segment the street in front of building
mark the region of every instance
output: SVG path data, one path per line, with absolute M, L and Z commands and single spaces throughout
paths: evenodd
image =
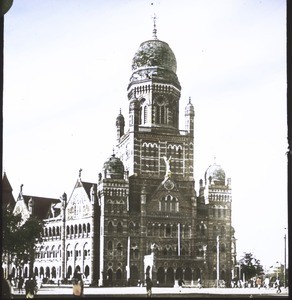
M 263 288 L 201 288 L 201 289 L 194 287 L 183 287 L 181 290 L 177 287 L 154 287 L 152 290 L 152 297 L 164 298 L 191 297 L 228 297 L 232 298 L 245 297 L 251 298 L 255 297 L 276 297 L 280 296 L 289 297 L 288 288 L 281 288 L 281 293 L 277 295 L 276 288 L 270 288 L 269 289 Z M 95 297 L 93 298 L 106 297 L 147 297 L 146 291 L 146 287 L 85 287 L 84 293 L 84 297 L 88 298 Z M 70 285 L 57 287 L 48 285 L 40 288 L 35 297 L 38 298 L 68 298 L 72 296 L 72 288 Z M 24 289 L 20 294 L 15 288 L 14 293 L 14 299 L 20 299 L 25 297 Z

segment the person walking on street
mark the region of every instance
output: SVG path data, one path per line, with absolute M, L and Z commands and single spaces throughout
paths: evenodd
M 278 295 L 279 293 L 280 295 L 281 291 L 280 282 L 278 278 L 275 283 L 276 288 L 278 289 L 276 291 Z
M 179 292 L 181 292 L 182 288 L 183 283 L 184 285 L 184 280 L 181 278 L 179 278 L 178 282 L 179 288 Z
M 34 298 L 35 294 L 35 282 L 31 276 L 30 278 L 26 280 L 25 284 L 25 288 L 26 298 Z
M 152 288 L 153 284 L 149 276 L 147 276 L 146 281 L 146 285 L 147 297 L 151 297 L 152 295 Z
M 73 276 L 73 295 L 79 297 L 83 296 L 84 292 L 84 286 L 83 277 L 79 267 L 78 265 L 75 269 Z
M 24 279 L 20 276 L 18 280 L 18 290 L 20 294 L 21 292 L 23 287 Z
M 261 284 L 262 282 L 260 277 L 259 276 L 256 280 L 256 284 L 258 288 L 259 290 L 261 286 Z
M 199 290 L 202 286 L 201 282 L 201 278 L 198 278 L 198 282 L 197 280 L 198 284 L 198 285 Z

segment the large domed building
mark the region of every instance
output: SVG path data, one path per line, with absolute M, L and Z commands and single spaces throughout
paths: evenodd
M 229 285 L 235 268 L 236 252 L 234 232 L 231 222 L 232 209 L 231 183 L 221 166 L 215 163 L 206 170 L 204 181 L 199 180 L 199 193 L 195 192 L 194 167 L 195 132 L 194 128 L 195 110 L 190 98 L 185 101 L 185 129 L 179 129 L 179 117 L 181 86 L 176 73 L 177 65 L 175 56 L 169 45 L 157 38 L 156 28 L 154 27 L 153 38 L 141 44 L 133 57 L 131 73 L 127 90 L 129 113 L 127 122 L 120 111 L 116 119 L 116 142 L 114 153 L 105 161 L 96 183 L 84 182 L 81 178 L 81 169 L 73 191 L 69 198 L 64 194 L 59 201 L 51 200 L 44 213 L 44 222 L 43 243 L 39 245 L 38 253 L 32 271 L 43 279 L 69 281 L 77 265 L 85 275 L 88 283 L 103 286 L 114 286 L 137 285 L 138 281 L 144 282 L 146 276 L 151 277 L 155 285 L 164 286 L 174 286 L 179 278 L 183 279 L 186 285 L 196 285 L 199 278 L 205 287 L 217 286 L 219 282 Z M 40 200 L 30 196 L 24 196 L 22 189 L 15 204 L 15 210 L 26 212 L 27 216 L 33 215 L 34 211 L 23 199 L 32 199 L 36 205 Z
M 224 170 L 217 164 L 210 166 L 205 173 L 205 182 L 200 181 L 200 192 L 196 195 L 194 176 L 194 125 L 195 109 L 189 97 L 185 109 L 185 130 L 179 129 L 179 104 L 181 92 L 181 86 L 176 74 L 177 66 L 175 55 L 168 44 L 158 39 L 154 28 L 153 39 L 141 43 L 132 60 L 132 72 L 128 86 L 129 119 L 127 132 L 122 112 L 116 119 L 117 136 L 115 154 L 124 165 L 125 172 L 123 178 L 109 178 L 105 175 L 101 176 L 97 187 L 101 206 L 101 231 L 100 266 L 99 285 L 122 285 L 126 283 L 136 285 L 138 281 L 144 281 L 146 276 L 150 276 L 155 284 L 162 286 L 174 286 L 179 278 L 183 278 L 186 284 L 195 285 L 199 277 L 205 286 L 216 286 L 218 279 L 227 283 L 231 281 L 235 265 L 235 246 L 234 231 L 231 225 L 231 192 L 230 179 L 226 180 Z M 219 250 L 219 260 L 217 256 Z

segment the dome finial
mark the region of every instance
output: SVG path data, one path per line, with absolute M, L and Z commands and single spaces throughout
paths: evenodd
M 153 38 L 156 39 L 157 39 L 157 35 L 156 22 L 157 18 L 155 12 L 153 18 L 152 16 L 154 25 L 153 32 Z

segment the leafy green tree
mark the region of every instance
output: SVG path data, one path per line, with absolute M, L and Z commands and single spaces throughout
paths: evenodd
M 37 243 L 41 242 L 41 236 L 43 225 L 39 219 L 35 217 L 30 217 L 25 223 L 21 223 L 21 215 L 14 215 L 11 211 L 7 210 L 3 210 L 2 216 L 3 218 L 2 235 L 3 233 L 2 246 L 2 251 L 8 261 L 8 265 L 13 261 L 17 269 L 22 268 L 24 264 L 30 262 L 30 268 L 29 273 L 32 274 L 33 272 L 33 266 L 36 248 Z
M 263 274 L 263 267 L 258 259 L 255 258 L 252 253 L 244 253 L 244 255 L 239 261 L 240 267 L 241 265 L 241 270 L 242 274 L 245 274 L 245 279 L 248 280 L 254 277 L 259 276 Z

